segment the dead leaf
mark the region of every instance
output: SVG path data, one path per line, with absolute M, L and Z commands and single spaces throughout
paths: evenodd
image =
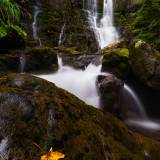
M 53 151 L 52 148 L 51 148 L 49 152 L 45 155 L 41 156 L 41 159 L 39 160 L 58 160 L 63 158 L 66 156 L 62 153 L 57 151 Z

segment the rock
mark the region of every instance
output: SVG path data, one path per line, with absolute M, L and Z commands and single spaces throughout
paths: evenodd
M 143 3 L 143 0 L 136 0 L 138 1 L 134 0 L 136 1 L 132 0 L 114 0 L 114 7 L 115 11 L 122 12 L 128 12 L 135 11 L 138 7 L 140 5 Z
M 82 157 L 85 159 L 106 159 L 106 157 L 113 159 L 127 159 L 133 156 L 134 159 L 145 159 L 144 149 L 151 157 L 155 156 L 159 157 L 160 154 L 158 148 L 159 144 L 146 139 L 129 131 L 122 123 L 111 115 L 98 110 L 87 105 L 68 93 L 61 89 L 59 89 L 50 83 L 30 75 L 22 74 L 19 75 L 13 74 L 0 79 L 1 85 L 0 91 L 1 103 L 0 109 L 5 113 L 0 115 L 1 123 L 4 121 L 7 129 L 1 139 L 9 135 L 8 141 L 10 153 L 9 156 L 12 159 L 19 157 L 19 159 L 40 159 L 41 152 L 37 146 L 37 145 L 42 149 L 47 152 L 52 145 L 54 149 L 64 151 L 67 160 L 73 160 Z M 104 150 L 104 145 L 105 147 L 105 153 Z M 3 103 L 5 101 L 8 103 Z M 12 130 L 12 134 L 10 134 Z
M 128 75 L 129 71 L 129 57 L 128 59 L 129 55 L 129 52 L 127 48 L 123 47 L 123 44 L 122 46 L 118 43 L 119 44 L 115 44 L 106 48 L 102 51 L 104 55 L 103 57 L 102 64 L 102 71 L 107 72 L 109 72 L 115 75 L 120 78 L 124 78 Z
M 63 65 L 65 65 L 73 67 L 77 69 L 84 69 L 91 63 L 96 65 L 100 65 L 101 61 L 101 57 L 102 57 L 101 55 L 97 53 L 98 54 L 84 54 L 83 52 L 79 52 L 77 51 L 73 48 L 56 47 L 55 50 L 57 50 L 58 55 L 62 58 Z
M 133 42 L 130 47 L 130 55 L 131 67 L 134 73 L 143 83 L 152 88 L 156 89 L 160 89 L 160 53 L 152 48 L 150 45 L 145 42 L 141 40 L 139 40 Z
M 121 107 L 120 100 L 121 92 L 123 88 L 123 82 L 114 76 L 114 75 L 109 74 L 105 76 L 102 76 L 104 75 L 98 77 L 98 86 L 100 97 L 101 105 L 105 111 L 111 112 L 113 114 L 119 117 L 120 115 L 120 105 Z
M 56 71 L 58 69 L 58 65 L 57 54 L 55 50 L 51 48 L 45 47 L 43 48 L 33 48 L 31 49 L 26 53 L 24 59 L 25 57 L 25 62 L 24 71 L 40 71 L 47 70 Z
M 51 147 L 56 150 L 63 152 L 65 155 L 65 160 L 76 160 L 80 159 L 89 160 L 95 160 L 99 159 L 103 160 L 110 159 L 114 159 L 118 160 L 123 159 L 128 159 L 145 160 L 149 155 L 149 159 L 156 160 L 160 159 L 160 145 L 159 143 L 130 131 L 122 122 L 111 115 L 95 108 L 87 105 L 74 96 L 70 94 L 62 89 L 58 88 L 53 84 L 28 74 L 12 74 L 0 78 L 0 111 L 4 114 L 0 114 L 0 139 L 1 137 L 0 146 L 3 142 L 4 147 L 3 151 L 8 159 L 31 160 L 39 160 L 41 156 L 47 153 Z
M 5 53 L 7 54 L 0 54 L 0 74 L 5 73 L 14 72 L 18 72 L 20 63 L 19 55 L 17 54 L 11 54 L 8 52 Z
M 91 53 L 96 53 L 98 50 L 98 45 L 95 37 L 94 32 L 89 26 L 88 28 L 88 19 L 86 18 L 86 14 L 82 11 L 83 3 L 82 1 L 74 0 L 72 2 L 69 0 L 60 0 L 62 1 L 54 0 L 49 0 L 40 2 L 43 4 L 41 8 L 41 13 L 39 16 L 39 35 L 42 41 L 42 44 L 46 46 L 52 47 L 56 47 L 60 45 L 67 48 L 77 47 L 76 48 L 77 51 L 84 52 L 88 54 Z M 58 44 L 59 38 L 61 33 L 61 44 Z

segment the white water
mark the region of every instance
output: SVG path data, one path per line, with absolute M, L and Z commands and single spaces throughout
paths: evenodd
M 101 69 L 101 66 L 96 66 L 92 64 L 91 64 L 84 70 L 77 70 L 71 67 L 67 66 L 61 66 L 62 64 L 59 65 L 59 70 L 55 73 L 47 75 L 40 75 L 38 76 L 54 83 L 58 86 L 72 93 L 88 104 L 97 107 L 99 107 L 99 98 L 96 85 L 96 81 L 97 77 L 100 73 Z M 60 62 L 61 64 L 61 59 Z
M 125 95 L 124 99 L 127 101 L 129 101 L 129 105 L 128 103 L 129 106 L 133 106 L 134 110 L 136 110 L 140 113 L 138 113 L 139 118 L 147 119 L 147 115 L 144 109 L 144 106 L 143 105 L 134 91 L 126 84 L 124 84 L 124 92 L 127 92 L 127 94 L 124 93 L 124 97 Z
M 107 46 L 112 43 L 118 42 L 119 37 L 116 29 L 114 26 L 113 6 L 113 0 L 103 0 L 103 15 L 101 19 L 99 20 L 98 16 L 99 14 L 97 8 L 98 0 L 87 0 L 87 3 L 84 2 L 84 9 L 88 11 L 89 15 L 88 17 L 89 19 L 90 24 L 94 31 L 98 42 L 100 47 L 103 48 Z
M 101 65 L 97 66 L 91 64 L 84 70 L 77 70 L 71 67 L 67 66 L 63 66 L 62 57 L 61 59 L 58 55 L 58 60 L 59 68 L 57 72 L 52 74 L 50 74 L 38 75 L 38 76 L 54 83 L 58 86 L 72 93 L 88 104 L 97 107 L 99 107 L 99 101 L 100 99 L 97 90 L 96 84 L 97 76 L 101 74 Z M 86 0 L 88 1 L 84 3 L 84 7 L 86 10 L 86 5 L 89 14 L 89 18 L 91 27 L 94 29 L 96 37 L 98 41 L 101 48 L 103 48 L 108 45 L 110 44 L 118 41 L 118 34 L 113 24 L 113 4 L 112 0 L 104 0 L 104 4 L 103 14 L 102 18 L 98 21 L 97 4 L 97 0 Z M 155 130 L 159 129 L 159 124 L 149 120 L 146 114 L 143 106 L 139 99 L 135 93 L 129 86 L 125 84 L 124 89 L 128 95 L 132 100 L 134 103 L 135 107 L 138 111 L 137 117 L 133 117 L 136 119 L 131 118 L 126 120 L 126 122 L 130 125 L 134 125 L 147 129 L 155 129 Z M 65 29 L 65 23 L 62 27 L 59 37 L 58 45 L 60 46 L 62 43 L 64 39 Z M 34 35 L 38 37 L 37 33 Z M 141 118 L 140 120 L 137 118 Z
M 39 44 L 39 46 L 42 46 L 41 40 L 38 35 L 37 24 L 37 18 L 40 12 L 39 4 L 37 1 L 36 4 L 34 7 L 34 12 L 33 21 L 32 25 L 33 37 Z

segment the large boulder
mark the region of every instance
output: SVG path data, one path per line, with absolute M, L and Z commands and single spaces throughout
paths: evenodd
M 117 78 L 113 75 L 111 74 L 107 74 L 109 75 L 102 75 L 98 77 L 98 87 L 100 96 L 100 100 L 102 108 L 106 111 L 110 112 L 115 115 L 118 116 L 120 116 L 120 105 L 121 107 L 120 102 L 121 92 L 123 88 L 123 82 Z
M 104 49 L 103 49 L 102 53 L 103 51 L 102 69 L 103 72 L 109 72 L 115 75 L 120 78 L 124 78 L 128 75 L 129 71 L 129 52 L 127 48 L 121 44 L 119 43 L 115 44 L 114 44 Z
M 74 96 L 70 94 L 62 89 L 58 88 L 53 84 L 41 79 L 25 74 L 12 74 L 1 78 L 0 79 L 0 112 L 1 110 L 0 119 L 0 147 L 1 145 L 0 155 L 8 159 L 31 160 L 39 160 L 42 155 L 47 153 L 51 147 L 65 154 L 65 160 L 95 160 L 99 159 L 104 160 L 108 159 L 113 160 L 120 160 L 125 159 L 140 160 L 149 159 L 156 160 L 160 159 L 160 144 L 150 139 L 144 137 L 132 132 L 119 120 L 115 118 L 110 114 L 99 110 L 87 105 Z
M 160 53 L 152 48 L 150 45 L 145 42 L 141 40 L 139 40 L 133 42 L 130 47 L 130 60 L 132 69 L 135 75 L 146 85 L 155 89 L 160 89 Z

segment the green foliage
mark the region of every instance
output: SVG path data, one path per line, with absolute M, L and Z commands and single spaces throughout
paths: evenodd
M 18 5 L 18 4 L 11 0 L 0 0 L 0 38 L 1 38 L 5 37 L 9 32 L 14 30 L 15 31 L 22 37 L 26 37 L 27 35 L 18 25 L 20 21 L 20 18 L 21 14 L 20 9 Z
M 10 0 L 0 0 L 0 15 L 1 21 L 2 21 L 8 24 L 17 23 L 19 22 L 20 18 L 20 10 L 17 4 L 14 2 Z
M 137 38 L 141 38 L 147 41 L 153 45 L 157 48 L 160 49 L 159 47 L 160 45 L 160 22 L 159 18 L 160 12 L 160 0 L 145 0 L 145 1 L 142 6 L 135 15 L 136 15 L 135 21 L 134 22 L 135 28 L 134 33 L 139 37 Z

